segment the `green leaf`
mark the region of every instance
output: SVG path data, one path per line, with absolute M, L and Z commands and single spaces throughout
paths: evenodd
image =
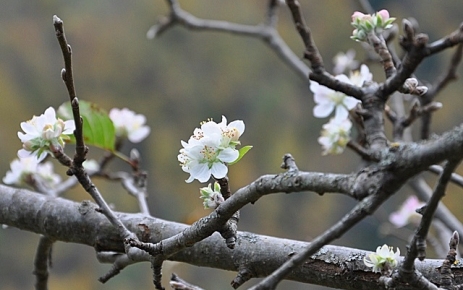
M 83 118 L 83 133 L 85 145 L 90 145 L 111 151 L 114 151 L 116 137 L 114 124 L 109 117 L 108 113 L 103 109 L 99 108 L 96 104 L 90 102 L 79 100 L 79 105 L 81 117 Z M 57 116 L 64 120 L 68 120 L 73 119 L 73 116 L 70 102 L 66 102 L 59 107 Z M 71 135 L 71 143 L 75 143 L 75 137 Z
M 237 159 L 235 161 L 228 163 L 228 165 L 232 165 L 236 163 L 241 160 L 241 158 L 254 146 L 249 145 L 247 146 L 245 146 L 239 149 L 239 155 Z

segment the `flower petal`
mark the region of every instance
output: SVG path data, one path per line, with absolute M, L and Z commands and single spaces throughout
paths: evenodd
M 196 179 L 200 182 L 202 183 L 206 182 L 210 179 L 211 173 L 211 169 L 209 169 L 208 165 L 204 163 L 201 163 L 196 166 L 192 167 L 190 173 L 192 177 Z
M 129 141 L 133 143 L 138 143 L 140 142 L 148 136 L 150 132 L 150 128 L 148 126 L 144 126 L 136 130 L 129 132 L 128 137 Z
M 239 156 L 239 151 L 235 149 L 233 149 L 229 147 L 221 151 L 217 157 L 219 159 L 224 162 L 232 162 L 236 160 Z
M 333 102 L 329 102 L 329 103 L 320 104 L 316 105 L 313 109 L 313 113 L 315 117 L 320 118 L 324 118 L 329 116 L 332 112 L 334 108 L 335 107 Z
M 228 167 L 222 163 L 214 163 L 211 169 L 211 172 L 214 177 L 218 179 L 223 178 L 227 175 L 228 171 Z
M 236 128 L 238 131 L 240 135 L 240 136 L 244 133 L 245 129 L 245 125 L 243 121 L 241 120 L 234 120 L 236 121 L 232 121 L 228 126 L 228 128 Z

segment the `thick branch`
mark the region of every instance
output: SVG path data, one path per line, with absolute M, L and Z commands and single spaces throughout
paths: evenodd
M 59 198 L 52 198 L 29 191 L 0 185 L 0 208 L 7 209 L 0 211 L 0 223 L 48 236 L 59 241 L 78 243 L 94 247 L 99 251 L 114 251 L 124 254 L 124 244 L 117 231 L 104 216 L 96 211 L 97 206 L 89 202 L 78 203 Z M 238 271 L 242 264 L 253 270 L 253 277 L 265 277 L 290 257 L 300 252 L 310 244 L 298 241 L 270 237 L 244 232 L 238 232 L 238 245 L 232 252 L 227 248 L 220 235 L 216 234 L 189 248 L 185 249 L 171 257 L 172 260 L 189 263 L 195 265 L 233 271 Z M 346 289 L 386 289 L 378 283 L 379 274 L 367 272 L 362 260 L 368 252 L 343 247 L 325 246 L 303 265 L 294 269 L 286 278 L 301 282 Z M 188 226 L 138 214 L 117 213 L 122 222 L 140 238 L 155 243 L 167 237 L 172 236 L 185 230 Z M 432 281 L 439 281 L 440 275 L 434 270 L 442 264 L 442 260 L 427 260 L 416 264 L 416 268 Z M 457 284 L 463 282 L 463 270 L 456 266 L 452 270 Z M 149 235 L 144 231 L 144 224 L 149 228 Z

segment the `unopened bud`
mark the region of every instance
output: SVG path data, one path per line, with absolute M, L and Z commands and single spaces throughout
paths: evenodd
M 134 148 L 130 152 L 130 160 L 132 161 L 139 162 L 140 158 L 140 154 L 138 150 Z

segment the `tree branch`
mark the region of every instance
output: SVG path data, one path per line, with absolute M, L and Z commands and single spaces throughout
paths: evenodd
M 155 25 L 150 28 L 147 34 L 148 38 L 154 38 L 175 25 L 181 25 L 188 29 L 202 31 L 216 31 L 257 38 L 263 40 L 277 55 L 283 61 L 303 79 L 307 79 L 309 73 L 309 69 L 305 63 L 293 52 L 280 36 L 276 28 L 276 24 L 277 20 L 275 12 L 277 1 L 270 1 L 268 8 L 267 20 L 265 24 L 253 25 L 246 25 L 224 21 L 201 19 L 183 10 L 177 1 L 173 0 L 168 1 L 171 11 L 169 18 L 163 18 Z
M 48 290 L 48 278 L 49 274 L 48 269 L 52 265 L 51 258 L 51 254 L 52 248 L 54 241 L 49 238 L 45 236 L 41 236 L 40 239 L 39 244 L 36 251 L 36 255 L 34 261 L 34 269 L 33 273 L 36 277 L 35 290 Z
M 59 241 L 83 244 L 93 247 L 99 252 L 110 251 L 124 254 L 124 244 L 117 231 L 102 214 L 96 211 L 97 206 L 87 201 L 78 203 L 60 198 L 53 198 L 22 189 L 16 189 L 0 185 L 0 208 L 8 209 L 0 212 L 0 223 L 48 236 Z M 182 262 L 204 267 L 209 267 L 232 271 L 239 271 L 241 266 L 247 267 L 255 277 L 265 277 L 289 258 L 307 248 L 310 243 L 259 235 L 246 232 L 238 232 L 239 247 L 231 251 L 226 247 L 220 235 L 216 234 L 171 256 L 171 260 Z M 294 269 L 285 279 L 345 289 L 387 289 L 378 282 L 378 274 L 363 272 L 366 268 L 361 259 L 369 252 L 338 246 L 324 246 L 303 265 Z M 138 214 L 117 213 L 123 223 L 141 239 L 146 238 L 148 242 L 156 243 L 167 237 L 175 235 L 185 230 L 189 226 Z M 416 268 L 430 281 L 439 281 L 440 275 L 435 269 L 442 264 L 442 260 L 426 260 L 416 264 Z M 463 269 L 456 266 L 453 270 L 456 283 L 463 283 Z M 145 231 L 141 225 L 147 225 L 149 234 Z M 86 229 L 78 232 L 74 229 Z M 150 258 L 146 254 L 145 262 Z M 140 255 L 137 260 L 144 260 Z M 60 219 L 54 218 L 60 215 Z

